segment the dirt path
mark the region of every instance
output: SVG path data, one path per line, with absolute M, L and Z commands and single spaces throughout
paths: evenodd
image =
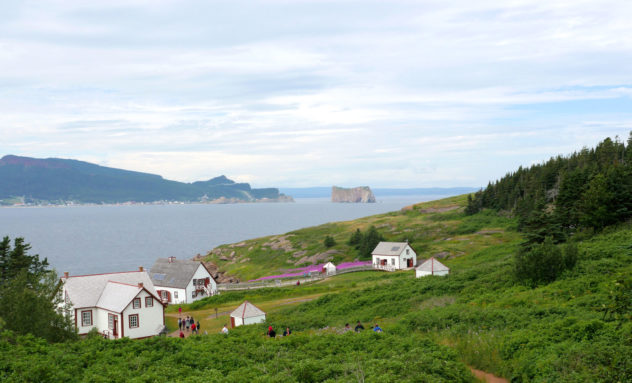
M 472 367 L 468 366 L 473 374 L 480 380 L 487 383 L 510 383 L 507 379 L 499 377 L 481 370 L 476 369 Z

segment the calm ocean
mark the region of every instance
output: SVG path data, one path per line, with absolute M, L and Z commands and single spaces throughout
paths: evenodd
M 203 254 L 219 245 L 274 234 L 280 234 L 297 229 L 329 222 L 343 221 L 396 210 L 413 203 L 446 197 L 437 195 L 384 197 L 374 204 L 335 204 L 326 199 L 297 199 L 297 203 L 275 203 L 208 205 L 148 205 L 0 208 L 0 236 L 23 237 L 32 247 L 31 253 L 48 258 L 50 264 L 59 272 L 68 271 L 72 274 L 83 274 L 133 270 L 140 266 L 150 268 L 156 258 L 171 256 L 190 258 L 199 253 Z

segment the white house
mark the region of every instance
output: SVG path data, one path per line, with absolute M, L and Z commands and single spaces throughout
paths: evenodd
M 74 323 L 79 335 L 86 335 L 90 330 L 95 329 L 105 337 L 112 339 L 125 337 L 139 339 L 158 335 L 165 329 L 164 306 L 158 297 L 150 278 L 142 267 L 137 271 L 77 276 L 71 276 L 67 273 L 61 278 L 63 299 L 70 308 L 71 319 Z
M 205 297 L 213 295 L 217 293 L 217 284 L 206 267 L 202 262 L 190 260 L 178 260 L 174 257 L 157 259 L 150 271 L 150 277 L 159 295 L 165 303 L 175 304 L 184 303 L 190 303 Z
M 260 323 L 266 321 L 266 313 L 261 310 L 248 301 L 244 301 L 241 305 L 236 308 L 230 315 L 232 328 L 242 325 L 246 325 Z
M 395 270 L 410 269 L 416 265 L 416 253 L 407 242 L 380 242 L 372 252 L 372 263 L 374 268 L 378 269 L 391 271 Z
M 433 257 L 430 258 L 417 267 L 415 273 L 417 278 L 430 275 L 444 276 L 449 274 L 450 269 L 446 266 L 441 263 Z
M 331 262 L 327 262 L 327 263 L 323 265 L 322 272 L 326 274 L 327 276 L 336 274 L 336 266 Z

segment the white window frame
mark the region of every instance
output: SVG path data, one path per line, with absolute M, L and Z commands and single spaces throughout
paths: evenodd
M 178 291 L 174 291 L 174 299 L 178 299 Z

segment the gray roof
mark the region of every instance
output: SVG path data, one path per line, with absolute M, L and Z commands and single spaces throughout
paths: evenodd
M 446 266 L 441 263 L 433 257 L 420 264 L 416 269 L 416 270 L 432 272 L 441 271 L 449 271 L 450 269 Z
M 380 242 L 373 251 L 371 255 L 399 256 L 409 243 L 405 242 Z
M 243 318 L 247 318 L 265 315 L 265 313 L 261 310 L 248 301 L 244 301 L 241 305 L 230 314 L 231 317 Z
M 185 289 L 190 282 L 193 276 L 202 263 L 198 261 L 186 260 L 182 260 L 172 259 L 171 263 L 169 259 L 158 258 L 150 270 L 150 276 L 154 285 L 159 286 Z
M 136 295 L 140 290 L 137 283 L 143 283 L 144 286 L 152 295 L 157 296 L 151 280 L 145 271 L 134 271 L 132 272 L 124 272 L 77 276 L 62 277 L 61 279 L 64 284 L 65 289 L 72 304 L 75 308 L 90 307 L 97 307 L 101 304 L 110 308 L 124 304 L 123 309 L 131 300 L 126 298 L 136 291 Z M 111 282 L 118 282 L 114 284 Z

